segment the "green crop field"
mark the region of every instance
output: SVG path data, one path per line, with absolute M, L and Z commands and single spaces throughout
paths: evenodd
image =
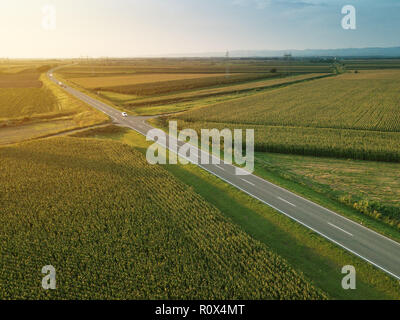
M 400 60 L 398 59 L 350 59 L 348 60 L 344 60 L 343 62 L 347 70 L 366 70 L 389 69 L 400 69 Z
M 255 137 L 256 150 L 320 156 L 386 161 L 400 161 L 400 152 L 398 145 L 400 134 L 400 115 L 398 108 L 400 101 L 398 90 L 400 83 L 400 71 L 393 70 L 365 71 L 356 74 L 348 73 L 334 77 L 296 84 L 290 86 L 204 107 L 195 107 L 184 113 L 167 118 L 180 120 L 180 127 L 201 128 L 254 128 L 256 132 Z
M 298 84 L 226 103 L 222 103 L 203 109 L 193 110 L 180 117 L 187 121 L 205 121 L 246 124 L 256 124 L 282 126 L 351 129 L 389 131 L 400 132 L 400 114 L 397 109 L 400 104 L 400 98 L 398 91 L 400 84 L 400 71 L 390 71 L 365 71 L 365 73 L 347 73 L 336 77 Z
M 86 299 L 241 299 L 319 299 L 327 297 L 263 244 L 252 239 L 227 219 L 215 208 L 159 166 L 150 166 L 140 152 L 118 142 L 76 138 L 54 138 L 0 148 L 1 165 L 7 170 L 0 171 L 0 191 L 2 207 L 0 238 L 1 249 L 0 270 L 0 297 L 4 299 L 36 298 L 57 299 L 63 298 Z M 42 267 L 51 264 L 57 269 L 57 291 L 47 292 L 41 289 Z
M 75 134 L 80 138 L 53 138 L 0 147 L 0 162 L 5 169 L 0 174 L 1 229 L 0 296 L 6 299 L 24 298 L 71 299 L 284 299 L 371 298 L 396 296 L 395 282 L 372 267 L 318 238 L 273 210 L 250 199 L 196 168 L 149 166 L 143 155 L 144 149 L 130 146 L 138 135 L 113 127 L 104 127 Z M 400 130 L 399 98 L 400 74 L 395 61 L 382 62 L 382 70 L 371 70 L 379 61 L 344 60 L 336 70 L 329 62 L 234 59 L 132 59 L 104 61 L 78 61 L 57 71 L 57 76 L 90 95 L 138 115 L 151 115 L 180 112 L 150 120 L 158 126 L 166 129 L 170 120 L 177 120 L 180 129 L 255 129 L 256 174 L 302 195 L 396 239 L 400 225 L 398 174 Z M 58 86 L 48 80 L 44 73 L 50 67 L 31 62 L 0 65 L 0 144 L 8 144 L 105 122 L 107 117 L 67 94 Z M 340 288 L 340 266 L 350 262 L 358 266 L 360 291 L 352 295 Z M 41 267 L 49 264 L 56 266 L 58 291 L 46 292 L 41 289 Z M 93 136 L 105 138 L 109 141 L 87 138 Z
M 44 72 L 50 69 L 49 65 L 36 66 L 33 62 L 29 63 L 27 62 L 22 65 L 0 65 L 4 68 L 0 70 L 0 144 L 12 143 L 47 135 L 58 132 L 92 125 L 104 122 L 108 119 L 105 115 L 90 107 L 66 93 L 55 84 L 48 79 Z
M 325 240 L 314 236 L 311 231 L 292 221 L 278 212 L 268 207 L 194 165 L 165 165 L 165 169 L 215 206 L 227 217 L 246 231 L 249 235 L 265 244 L 277 253 L 285 257 L 295 269 L 303 273 L 318 287 L 327 292 L 330 298 L 339 299 L 384 299 L 385 295 L 392 298 L 399 296 L 399 283 L 385 274 Z M 256 172 L 262 176 L 277 183 L 276 178 L 289 182 L 290 188 L 296 185 L 294 191 L 310 198 L 309 186 L 315 184 L 313 177 L 303 177 L 299 171 L 307 170 L 313 172 L 313 165 L 317 164 L 315 170 L 317 174 L 324 170 L 322 166 L 325 159 L 297 157 L 287 155 L 267 154 L 257 154 Z M 97 128 L 74 134 L 80 137 L 92 137 L 125 143 L 146 155 L 146 149 L 150 144 L 143 136 L 126 128 L 108 126 L 101 128 Z M 348 161 L 338 161 L 334 159 L 328 159 L 332 168 L 329 172 L 332 179 L 340 183 L 342 178 L 353 179 L 352 184 L 354 189 L 357 182 L 354 178 L 369 170 L 369 162 L 349 162 L 349 169 L 352 169 L 353 176 L 346 177 L 345 165 Z M 346 264 L 357 265 L 357 290 L 351 291 L 342 290 L 340 283 L 340 266 Z M 397 164 L 374 163 L 372 167 L 374 177 L 379 176 L 379 170 L 384 172 L 383 176 L 395 187 L 397 178 L 390 178 L 391 171 Z M 324 193 L 320 194 L 321 190 L 317 189 L 314 193 L 320 195 L 316 201 L 340 213 L 346 205 L 331 207 L 333 201 L 326 198 Z M 364 176 L 362 190 L 372 189 L 374 184 Z M 369 226 L 371 221 L 376 225 L 377 221 L 366 215 L 362 215 L 362 222 Z M 392 236 L 399 232 L 386 225 L 386 231 L 390 231 Z M 382 196 L 384 192 L 376 190 L 375 197 L 384 200 Z M 355 210 L 346 207 L 346 211 L 351 211 L 358 215 Z M 324 187 L 324 192 L 328 187 L 318 183 L 319 188 Z
M 400 151 L 398 147 L 400 136 L 400 132 L 387 132 L 358 130 L 323 128 L 301 127 L 271 126 L 217 122 L 199 121 L 194 122 L 190 121 L 181 120 L 181 117 L 185 117 L 185 113 L 181 115 L 170 116 L 153 120 L 154 123 L 167 129 L 169 120 L 177 120 L 180 129 L 190 128 L 195 130 L 200 133 L 201 129 L 214 128 L 221 130 L 225 128 L 234 129 L 254 129 L 255 135 L 255 151 L 264 152 L 272 152 L 292 154 L 352 159 L 392 162 L 400 162 Z
M 109 304 L 114 318 L 126 304 L 132 317 L 141 320 L 227 320 L 281 317 L 291 311 L 301 318 L 299 304 L 310 301 L 307 316 L 315 314 L 315 303 L 326 307 L 320 316 L 331 314 L 329 304 L 342 316 L 350 314 L 333 301 L 400 301 L 400 41 L 400 0 L 362 1 L 314 0 L 222 0 L 4 1 L 0 5 L 0 301 L 12 305 L 14 314 L 19 301 L 42 305 L 42 315 L 51 316 L 46 304 L 54 302 L 60 315 L 63 303 L 70 311 L 73 304 L 93 303 L 93 310 L 105 314 L 97 303 Z M 356 306 L 354 313 L 367 309 Z
M 350 206 L 364 214 L 383 221 L 400 230 L 400 164 L 380 162 L 349 160 L 303 156 L 298 156 L 269 153 L 258 153 L 256 167 L 259 172 L 272 172 L 290 181 L 296 182 L 330 198 Z

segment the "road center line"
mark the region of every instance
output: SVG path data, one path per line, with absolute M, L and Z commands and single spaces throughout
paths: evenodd
M 241 179 L 241 180 L 253 186 L 254 186 L 256 185 L 242 178 Z
M 295 207 L 297 206 L 288 201 L 280 197 L 278 197 L 278 199 L 294 207 Z
M 222 167 L 223 166 L 218 165 L 216 165 L 217 167 L 224 171 L 226 170 Z
M 352 236 L 354 235 L 350 233 L 331 223 L 328 223 L 328 224 L 337 229 L 338 229 L 343 232 L 351 236 Z

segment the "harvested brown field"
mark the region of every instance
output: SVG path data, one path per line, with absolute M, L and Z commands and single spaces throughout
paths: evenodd
M 93 77 L 71 78 L 70 80 L 83 87 L 90 89 L 101 87 L 112 87 L 130 85 L 142 84 L 159 82 L 166 81 L 179 80 L 196 79 L 217 76 L 225 76 L 218 73 L 192 74 L 179 73 L 173 74 L 164 73 L 160 74 L 156 73 L 157 74 L 139 74 L 119 76 L 97 77 Z
M 126 98 L 125 105 L 130 107 L 139 106 L 148 106 L 166 103 L 172 103 L 191 100 L 196 98 L 200 98 L 217 95 L 222 95 L 226 94 L 243 92 L 253 90 L 259 90 L 304 81 L 314 79 L 330 75 L 328 74 L 315 73 L 317 74 L 309 73 L 311 74 L 303 74 L 286 77 L 272 76 L 266 79 L 256 80 L 244 83 L 234 84 L 234 85 L 201 89 L 200 90 L 176 93 L 168 95 L 164 95 L 155 97 L 151 97 L 140 99 L 133 97 L 130 99 Z

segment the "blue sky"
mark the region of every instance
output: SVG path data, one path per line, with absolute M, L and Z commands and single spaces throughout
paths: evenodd
M 228 50 L 324 49 L 333 48 L 381 46 L 400 46 L 400 0 L 190 0 L 16 0 L 0 2 L 0 36 L 1 40 L 0 57 L 74 57 L 82 55 L 97 56 L 116 56 L 121 57 L 189 53 L 216 52 Z M 342 30 L 341 25 L 341 7 L 350 4 L 356 7 L 357 13 L 357 30 Z M 56 8 L 56 27 L 50 30 L 44 29 L 42 23 L 43 18 L 42 7 L 49 4 Z

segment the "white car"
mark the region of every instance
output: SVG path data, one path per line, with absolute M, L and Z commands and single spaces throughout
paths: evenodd
M 124 117 L 128 117 L 128 114 L 126 112 L 122 112 L 122 116 Z

